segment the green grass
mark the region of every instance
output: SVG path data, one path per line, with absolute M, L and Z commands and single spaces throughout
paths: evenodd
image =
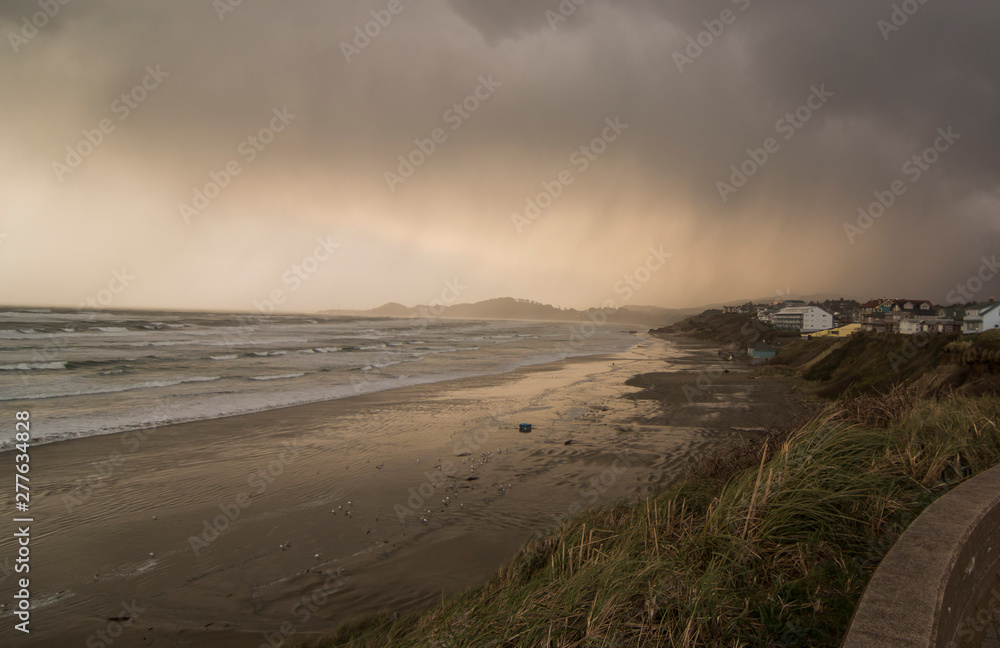
M 659 335 L 677 335 L 729 345 L 737 349 L 759 342 L 771 342 L 777 337 L 799 335 L 777 330 L 772 326 L 761 322 L 748 314 L 732 313 L 724 313 L 720 310 L 709 310 L 697 315 L 689 317 L 673 325 L 659 329 L 652 332 Z
M 848 398 L 865 394 L 888 392 L 902 384 L 918 385 L 927 389 L 946 390 L 960 386 L 969 380 L 981 376 L 982 372 L 971 371 L 960 350 L 968 346 L 978 353 L 988 348 L 989 338 L 979 336 L 975 341 L 961 342 L 958 335 L 913 336 L 869 333 L 858 333 L 843 339 L 822 338 L 798 341 L 782 349 L 771 363 L 770 373 L 795 373 L 811 384 L 816 395 L 826 398 Z
M 769 434 L 758 443 L 711 455 L 686 479 L 638 503 L 622 503 L 591 510 L 526 546 L 485 585 L 451 598 L 432 609 L 397 619 L 381 617 L 341 628 L 319 646 L 381 647 L 646 647 L 838 646 L 872 571 L 903 528 L 931 502 L 967 478 L 1000 462 L 1000 401 L 991 397 L 952 396 L 926 400 L 898 389 L 886 396 L 867 396 L 836 402 L 806 426 L 791 432 Z
M 798 340 L 782 348 L 777 357 L 770 361 L 769 366 L 783 366 L 800 367 L 816 359 L 820 354 L 837 345 L 843 343 L 844 338 L 825 337 L 811 340 Z

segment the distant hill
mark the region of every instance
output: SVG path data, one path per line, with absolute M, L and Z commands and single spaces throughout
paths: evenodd
M 379 307 L 365 312 L 366 315 L 378 317 L 409 317 L 413 310 L 395 302 L 390 302 Z
M 373 309 L 361 311 L 324 311 L 324 314 L 371 317 L 418 318 L 438 317 L 448 319 L 485 319 L 547 321 L 601 321 L 605 316 L 608 323 L 646 328 L 666 326 L 679 321 L 698 309 L 673 310 L 652 306 L 632 306 L 619 308 L 602 313 L 600 309 L 579 310 L 573 309 L 563 309 L 533 301 L 513 298 L 498 298 L 475 303 L 464 303 L 445 307 L 425 305 L 408 307 L 392 302 Z
M 671 325 L 651 331 L 655 335 L 666 338 L 673 336 L 681 336 L 726 345 L 746 346 L 750 343 L 761 341 L 771 343 L 784 334 L 771 326 L 763 324 L 748 314 L 728 313 L 715 309 L 711 309 L 686 318 Z M 794 337 L 799 338 L 797 332 Z

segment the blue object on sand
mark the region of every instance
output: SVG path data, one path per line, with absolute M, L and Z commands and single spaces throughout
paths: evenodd
M 532 424 L 526 423 L 523 423 L 519 424 L 519 431 L 522 433 L 530 433 L 532 430 Z

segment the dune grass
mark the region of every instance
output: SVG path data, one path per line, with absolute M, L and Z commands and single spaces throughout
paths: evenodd
M 854 609 L 875 567 L 907 524 L 927 505 L 966 479 L 1000 462 L 1000 400 L 990 397 L 949 396 L 938 399 L 919 398 L 906 390 L 836 402 L 800 430 L 766 434 L 759 442 L 711 455 L 687 478 L 640 502 L 623 502 L 586 512 L 543 538 L 530 542 L 485 585 L 450 598 L 432 609 L 395 619 L 382 616 L 341 628 L 318 645 L 361 648 L 408 647 L 646 647 L 839 646 Z

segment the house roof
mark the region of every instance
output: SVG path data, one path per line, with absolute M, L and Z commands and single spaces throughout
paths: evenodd
M 798 306 L 794 307 L 790 307 L 783 309 L 776 314 L 781 315 L 793 315 L 804 314 L 815 309 L 825 313 L 827 312 L 821 308 L 813 306 Z
M 978 311 L 980 316 L 983 316 L 995 310 L 1000 307 L 1000 302 L 996 302 L 992 303 L 988 303 L 984 305 L 975 307 Z
M 902 306 L 909 303 L 919 306 L 925 304 L 930 304 L 933 309 L 933 302 L 929 300 L 899 299 L 880 299 L 871 300 L 861 305 L 861 308 L 876 308 L 888 303 L 898 306 Z
M 921 312 L 930 312 L 935 310 L 932 302 L 928 300 L 917 300 L 895 299 L 891 301 L 894 307 L 897 307 L 903 310 L 908 310 L 904 308 L 907 304 L 911 304 L 916 307 L 910 310 Z M 930 304 L 930 308 L 923 308 L 924 304 Z

